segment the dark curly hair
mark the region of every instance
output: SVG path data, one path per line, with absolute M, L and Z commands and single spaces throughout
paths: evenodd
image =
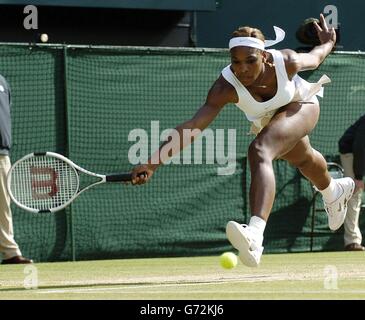
M 265 41 L 265 37 L 262 32 L 261 30 L 248 26 L 244 26 L 240 27 L 232 33 L 232 37 L 252 37 L 257 38 L 263 41 Z

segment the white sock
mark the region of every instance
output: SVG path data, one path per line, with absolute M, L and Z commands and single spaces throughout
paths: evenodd
M 253 216 L 250 218 L 249 227 L 252 228 L 253 228 L 258 237 L 258 239 L 257 239 L 260 243 L 260 245 L 262 245 L 263 239 L 263 235 L 266 225 L 266 221 L 257 216 Z
M 336 179 L 331 178 L 331 181 L 329 185 L 326 189 L 322 190 L 319 190 L 323 197 L 326 203 L 331 203 L 338 199 L 341 195 L 342 194 L 342 190 L 341 188 L 335 180 Z

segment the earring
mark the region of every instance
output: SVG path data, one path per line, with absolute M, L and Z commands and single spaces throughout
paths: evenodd
M 276 65 L 273 63 L 271 63 L 267 61 L 266 60 L 265 58 L 263 62 L 265 62 L 263 63 L 269 66 L 269 67 L 273 67 Z

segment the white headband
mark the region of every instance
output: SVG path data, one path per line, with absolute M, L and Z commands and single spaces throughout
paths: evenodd
M 282 41 L 285 37 L 285 31 L 278 27 L 274 26 L 275 36 L 275 40 L 267 40 L 263 41 L 257 38 L 251 37 L 238 37 L 232 38 L 229 42 L 229 49 L 232 49 L 233 47 L 240 46 L 245 46 L 255 48 L 262 50 L 265 50 L 265 46 L 266 47 L 272 46 Z

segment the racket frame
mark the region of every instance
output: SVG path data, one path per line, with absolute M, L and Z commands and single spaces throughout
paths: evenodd
M 74 162 L 62 155 L 54 152 L 35 152 L 26 155 L 21 158 L 14 163 L 11 167 L 7 175 L 7 187 L 9 195 L 12 200 L 16 205 L 25 210 L 29 212 L 36 213 L 53 213 L 61 210 L 68 206 L 71 202 L 75 200 L 80 194 L 94 186 L 100 184 L 108 182 L 128 181 L 129 175 L 125 174 L 117 175 L 108 175 L 110 176 L 95 173 L 87 170 L 74 163 Z M 74 171 L 76 175 L 77 179 L 77 186 L 76 191 L 72 197 L 61 205 L 53 208 L 47 209 L 37 209 L 28 207 L 24 205 L 15 198 L 12 192 L 11 187 L 11 178 L 13 169 L 20 163 L 30 158 L 39 156 L 49 156 L 58 159 L 67 163 Z M 80 190 L 80 178 L 79 171 L 87 175 L 101 179 L 98 181 L 94 182 Z M 119 179 L 113 179 L 113 177 L 122 177 Z

